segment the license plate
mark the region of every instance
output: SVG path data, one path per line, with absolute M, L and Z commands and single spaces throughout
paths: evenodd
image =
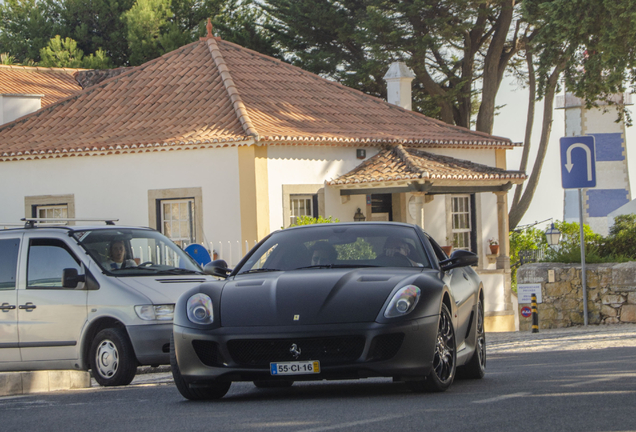
M 290 375 L 309 374 L 313 374 L 320 373 L 320 365 L 319 361 L 294 361 L 292 362 L 288 362 L 270 363 L 270 367 L 271 375 Z

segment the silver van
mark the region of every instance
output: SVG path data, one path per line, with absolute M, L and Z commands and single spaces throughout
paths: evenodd
M 175 303 L 180 294 L 200 283 L 215 279 L 204 273 L 196 262 L 164 235 L 149 228 L 115 226 L 112 221 L 100 226 L 37 226 L 28 219 L 25 228 L 0 229 L 0 371 L 60 369 L 92 370 L 92 375 L 100 385 L 109 386 L 130 384 L 136 373 L 137 366 L 169 364 L 169 345 Z M 117 253 L 125 255 L 120 264 L 112 255 Z

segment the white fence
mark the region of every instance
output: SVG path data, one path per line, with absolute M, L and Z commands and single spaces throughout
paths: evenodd
M 213 260 L 215 259 L 214 255 L 216 252 L 216 259 L 224 259 L 227 263 L 229 268 L 236 266 L 249 250 L 257 244 L 256 239 L 251 242 L 246 240 L 242 242 L 238 240 L 233 241 L 210 241 L 208 247 Z

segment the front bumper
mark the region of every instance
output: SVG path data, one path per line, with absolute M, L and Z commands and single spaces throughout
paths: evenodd
M 170 363 L 169 352 L 170 337 L 174 325 L 170 322 L 168 323 L 132 326 L 127 326 L 126 328 L 135 352 L 135 354 L 140 365 L 158 365 Z
M 176 357 L 181 375 L 190 384 L 203 383 L 210 380 L 231 381 L 245 381 L 287 379 L 300 380 L 349 379 L 372 377 L 393 377 L 399 380 L 417 379 L 425 377 L 431 370 L 437 333 L 438 315 L 394 324 L 368 323 L 282 327 L 244 327 L 220 328 L 208 331 L 174 325 L 174 341 Z M 269 363 L 295 360 L 317 360 L 321 362 L 321 372 L 317 374 L 285 376 L 271 376 Z M 304 357 L 294 358 L 288 348 L 294 343 L 305 352 Z

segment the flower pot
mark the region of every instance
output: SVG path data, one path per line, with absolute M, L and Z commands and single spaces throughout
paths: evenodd
M 489 245 L 491 253 L 491 254 L 496 255 L 499 253 L 499 245 Z
M 441 246 L 441 247 L 444 251 L 446 253 L 449 257 L 452 251 L 453 247 L 452 245 L 450 246 Z

